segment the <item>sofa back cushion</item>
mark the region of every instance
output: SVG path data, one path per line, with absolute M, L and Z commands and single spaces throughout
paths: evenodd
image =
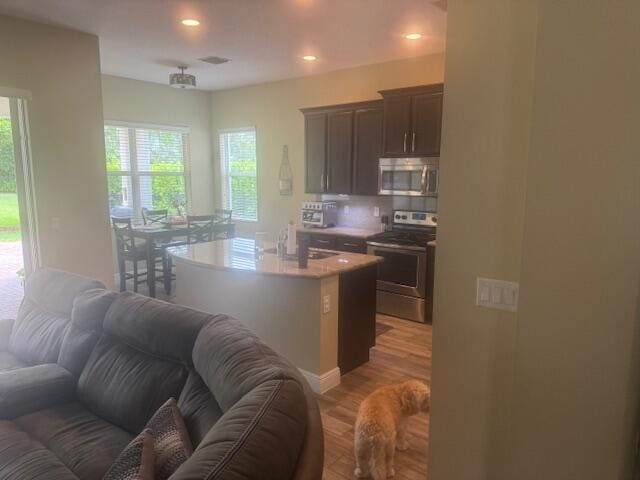
M 69 326 L 74 299 L 81 293 L 91 289 L 105 288 L 101 282 L 70 273 L 48 268 L 43 268 L 30 275 L 26 284 L 25 295 L 12 331 L 9 343 L 9 351 L 26 364 L 32 365 L 57 362 L 61 344 Z
M 84 292 L 78 295 L 74 301 L 71 316 L 71 321 L 61 345 L 58 363 L 78 378 L 89 356 L 102 332 L 103 321 L 107 311 L 118 294 L 115 292 L 102 289 L 96 289 Z
M 83 404 L 97 415 L 132 433 L 138 433 L 157 409 L 170 397 L 179 398 L 192 366 L 191 355 L 198 332 L 211 318 L 207 314 L 138 295 L 125 293 L 117 296 L 110 305 L 105 316 L 101 335 L 80 376 L 78 383 L 78 397 Z
M 193 358 L 196 371 L 212 393 L 223 414 L 199 443 L 194 453 L 176 472 L 170 479 L 282 479 L 291 477 L 305 441 L 305 435 L 308 424 L 307 402 L 304 389 L 296 369 L 262 342 L 248 329 L 236 320 L 222 315 L 215 317 L 200 331 L 193 350 Z
M 220 480 L 245 480 L 249 479 L 272 480 L 290 479 L 295 469 L 304 441 L 307 424 L 306 404 L 301 386 L 295 379 L 273 379 L 260 384 L 244 396 L 222 416 L 200 443 L 192 455 L 172 476 L 171 480 L 193 480 L 197 479 Z

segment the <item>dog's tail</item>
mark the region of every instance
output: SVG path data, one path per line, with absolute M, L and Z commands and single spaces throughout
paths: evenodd
M 371 477 L 375 480 L 387 480 L 387 470 L 386 459 L 385 444 L 378 438 L 373 437 L 369 451 L 369 466 Z

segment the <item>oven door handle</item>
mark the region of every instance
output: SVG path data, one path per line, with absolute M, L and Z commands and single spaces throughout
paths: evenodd
M 426 252 L 426 247 L 415 246 L 409 245 L 401 245 L 397 244 L 374 242 L 370 241 L 366 243 L 369 246 L 378 247 L 383 249 L 394 250 L 402 250 L 416 252 Z
M 424 196 L 428 193 L 427 190 L 427 172 L 428 168 L 429 167 L 425 166 L 422 168 L 421 183 L 421 191 Z

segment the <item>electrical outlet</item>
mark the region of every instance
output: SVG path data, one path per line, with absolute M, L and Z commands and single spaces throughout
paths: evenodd
M 350 209 L 349 205 L 345 205 L 344 208 L 344 213 L 345 215 L 349 215 L 350 211 Z
M 330 295 L 324 295 L 322 299 L 323 310 L 323 314 L 328 314 L 331 310 L 331 299 Z
M 380 210 L 378 206 L 375 206 L 373 209 L 373 213 L 374 217 L 379 217 L 380 215 Z
M 510 311 L 517 311 L 519 291 L 519 283 L 513 282 L 477 277 L 476 305 L 485 307 Z

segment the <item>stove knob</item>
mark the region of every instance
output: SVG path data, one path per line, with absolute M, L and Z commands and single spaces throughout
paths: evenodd
M 401 217 L 401 216 L 397 214 L 396 216 L 395 214 L 395 219 L 400 219 Z
M 405 216 L 404 214 L 402 217 L 403 220 L 406 220 L 407 218 L 406 214 Z

